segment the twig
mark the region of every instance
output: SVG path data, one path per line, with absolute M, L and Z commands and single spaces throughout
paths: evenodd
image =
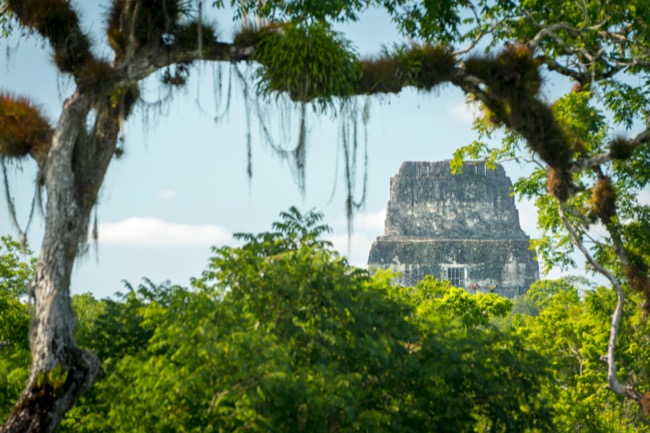
M 571 168 L 571 172 L 576 172 L 588 168 L 596 168 L 605 163 L 616 159 L 609 153 L 600 153 L 598 154 L 586 159 L 581 159 L 574 162 Z M 629 142 L 631 152 L 632 151 L 645 144 L 650 142 L 650 128 L 648 128 L 638 134 L 632 139 Z

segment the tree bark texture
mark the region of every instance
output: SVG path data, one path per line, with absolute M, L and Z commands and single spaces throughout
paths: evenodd
M 14 410 L 2 428 L 1 432 L 53 432 L 66 414 L 83 392 L 90 388 L 103 373 L 100 362 L 95 355 L 75 347 L 73 339 L 74 321 L 69 292 L 71 273 L 78 250 L 86 242 L 91 211 L 115 148 L 119 126 L 118 110 L 107 104 L 91 104 L 89 97 L 77 92 L 66 101 L 53 138 L 46 163 L 44 180 L 47 193 L 46 221 L 45 232 L 31 293 L 34 303 L 34 315 L 31 328 L 30 343 L 33 360 L 29 380 Z M 92 107 L 97 112 L 95 125 L 91 131 L 86 131 L 86 119 Z

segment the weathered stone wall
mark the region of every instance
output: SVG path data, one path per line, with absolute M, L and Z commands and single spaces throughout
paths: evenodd
M 496 292 L 509 297 L 513 297 L 524 293 L 538 277 L 538 265 L 533 259 L 533 254 L 529 249 L 529 240 L 435 240 L 381 237 L 372 246 L 368 262 L 373 267 L 389 268 L 403 275 L 397 279 L 399 283 L 410 286 L 414 285 L 426 275 L 432 275 L 439 279 L 448 279 L 444 273 L 446 265 L 466 265 L 466 275 L 464 287 L 471 292 L 479 291 L 488 292 L 492 286 Z
M 462 239 L 527 239 L 525 233 L 520 229 L 518 213 L 510 189 L 512 185 L 503 168 L 499 166 L 494 170 L 488 170 L 483 162 L 466 162 L 462 174 L 451 175 L 448 161 L 440 162 L 404 162 L 397 175 L 391 179 L 391 189 L 385 226 L 385 235 L 433 238 Z
M 529 238 L 520 227 L 518 213 L 510 193 L 511 182 L 500 165 L 494 170 L 487 169 L 483 162 L 467 162 L 461 175 L 451 175 L 448 161 L 436 162 L 404 162 L 397 175 L 391 179 L 391 191 L 385 224 L 385 234 L 374 242 L 369 255 L 369 267 L 390 268 L 403 274 L 397 282 L 411 286 L 428 274 L 440 279 L 449 279 L 448 268 L 457 268 L 463 277 L 458 282 L 470 291 L 494 291 L 509 297 L 524 293 L 538 277 L 538 267 L 529 248 Z

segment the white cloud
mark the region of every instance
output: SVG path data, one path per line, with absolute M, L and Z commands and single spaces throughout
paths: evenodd
M 449 111 L 452 116 L 456 119 L 460 121 L 470 123 L 480 116 L 480 107 L 478 103 L 474 102 L 472 103 L 460 102 L 449 107 Z
M 517 202 L 517 208 L 519 212 L 519 216 L 521 228 L 531 237 L 538 237 L 540 233 L 537 227 L 537 221 L 538 213 L 534 203 L 532 200 L 522 200 Z
M 371 232 L 376 232 L 378 236 L 383 233 L 386 211 L 385 209 L 381 209 L 375 212 L 358 212 L 353 215 L 353 224 L 354 232 L 362 231 Z M 335 220 L 333 224 L 335 231 L 344 230 L 347 226 L 347 220 L 345 216 L 342 216 Z
M 336 250 L 342 255 L 346 256 L 350 264 L 354 266 L 366 268 L 367 266 L 368 257 L 372 241 L 369 237 L 362 233 L 356 232 L 352 234 L 349 246 L 349 255 L 348 252 L 348 238 L 347 234 L 332 234 L 326 238 L 331 242 Z
M 115 223 L 104 223 L 99 225 L 99 244 L 152 246 L 189 246 L 222 244 L 232 239 L 231 234 L 222 227 L 215 225 L 194 225 L 173 223 L 152 217 L 131 217 Z
M 383 232 L 386 212 L 386 209 L 382 209 L 375 212 L 361 213 L 355 214 L 353 221 L 355 229 L 365 230 L 370 231 L 376 231 Z
M 353 230 L 348 249 L 348 236 L 346 232 L 347 222 L 344 216 L 340 218 L 335 223 L 335 232 L 328 236 L 326 239 L 332 242 L 335 249 L 342 255 L 346 256 L 350 264 L 359 267 L 367 267 L 368 256 L 372 243 L 376 237 L 383 234 L 386 209 L 381 209 L 374 212 L 362 212 L 354 214 L 353 223 Z
M 176 193 L 174 190 L 166 189 L 167 190 L 162 190 L 157 193 L 157 197 L 166 200 L 171 199 L 175 197 Z
M 645 189 L 645 190 L 640 191 L 638 195 L 638 200 L 640 204 L 645 205 L 650 205 L 650 190 Z

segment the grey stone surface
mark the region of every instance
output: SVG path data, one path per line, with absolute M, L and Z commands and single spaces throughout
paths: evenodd
M 471 292 L 492 290 L 505 296 L 512 297 L 526 292 L 531 284 L 538 279 L 539 268 L 529 248 L 529 238 L 521 228 L 514 199 L 510 194 L 511 182 L 500 165 L 494 170 L 487 169 L 484 162 L 466 162 L 462 174 L 452 175 L 448 161 L 435 162 L 404 162 L 397 175 L 391 179 L 384 234 L 373 243 L 369 256 L 369 266 L 393 269 L 403 275 L 396 280 L 403 285 L 413 285 L 427 275 L 433 275 L 439 279 L 448 279 Z

